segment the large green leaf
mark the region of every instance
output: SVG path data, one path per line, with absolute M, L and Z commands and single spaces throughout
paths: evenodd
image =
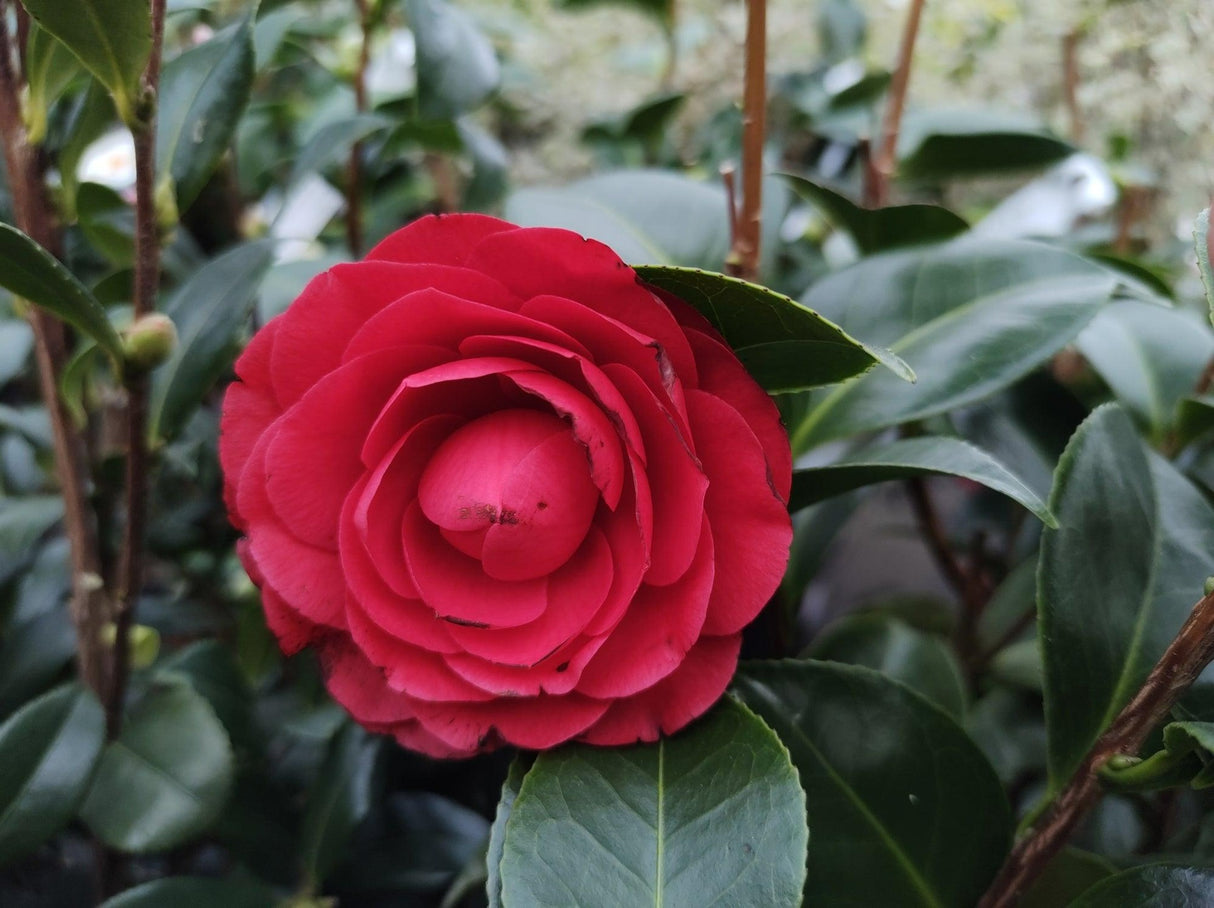
M 28 559 L 34 546 L 51 527 L 63 517 L 63 501 L 59 496 L 42 495 L 22 498 L 0 498 L 0 583 L 7 581 Z
M 1214 869 L 1206 867 L 1188 867 L 1176 865 L 1149 864 L 1120 872 L 1095 885 L 1070 904 L 1069 908 L 1206 908 L 1214 903 Z
M 61 0 L 20 0 L 40 26 L 67 46 L 113 95 L 120 115 L 127 124 L 135 124 L 140 93 L 140 80 L 151 51 L 151 16 L 149 3 L 144 0 L 76 0 L 67 4 Z
M 1018 908 L 1066 908 L 1080 895 L 1115 872 L 1113 866 L 1104 858 L 1096 854 L 1069 847 L 1059 852 L 1046 866 L 1040 875 L 1024 893 L 1018 904 Z
M 196 198 L 230 144 L 250 95 L 254 73 L 254 48 L 252 38 L 252 16 L 204 43 L 188 49 L 165 64 L 161 81 L 156 143 L 157 172 L 170 175 L 175 185 L 178 208 L 184 211 Z
M 1043 167 L 1056 162 L 1075 152 L 1074 146 L 1052 134 L 1035 121 L 1016 114 L 975 109 L 952 109 L 942 108 L 909 112 L 904 118 L 898 144 L 898 174 L 908 179 L 938 181 Z
M 805 905 L 885 905 L 971 908 L 998 869 L 1010 842 L 1011 813 L 997 776 L 967 736 L 946 714 L 904 686 L 860 666 L 788 661 L 743 664 L 735 681 L 735 691 L 774 728 L 791 752 L 805 790 L 813 834 L 805 893 Z
M 962 440 L 949 437 L 920 437 L 899 440 L 889 444 L 852 453 L 824 466 L 802 468 L 795 471 L 789 510 L 798 509 L 863 486 L 886 481 L 932 474 L 959 476 L 977 482 L 1003 494 L 1024 506 L 1047 525 L 1056 525 L 1054 518 L 1036 493 L 988 453 Z
M 148 882 L 130 889 L 102 903 L 101 908 L 195 908 L 271 908 L 280 902 L 272 892 L 260 884 L 244 880 L 223 880 L 198 877 L 169 877 Z
M 53 606 L 46 611 L 18 622 L 11 620 L 0 642 L 0 718 L 8 714 L 30 699 L 48 689 L 59 677 L 75 653 L 76 638 L 71 622 L 64 609 Z
M 78 59 L 65 45 L 40 26 L 35 23 L 31 26 L 27 44 L 26 67 L 28 94 L 24 112 L 28 141 L 32 144 L 40 144 L 46 137 L 49 110 L 81 71 Z
M 534 757 L 528 754 L 519 754 L 511 763 L 502 789 L 494 819 L 491 825 L 486 857 L 487 878 L 486 883 L 486 891 L 490 908 L 501 908 L 502 883 L 501 878 L 501 862 L 504 850 L 504 839 L 506 827 L 525 777 L 534 762 Z
M 1193 389 L 1214 352 L 1214 335 L 1207 322 L 1190 312 L 1133 300 L 1120 300 L 1105 307 L 1077 337 L 1075 345 L 1109 386 L 1118 400 L 1159 438 L 1176 423 L 1179 401 Z
M 355 828 L 372 807 L 373 779 L 380 751 L 380 741 L 352 722 L 347 722 L 330 743 L 330 747 L 306 806 L 301 828 L 301 857 L 309 878 L 318 883 L 324 880 L 344 856 Z
M 883 371 L 860 377 L 816 397 L 807 416 L 793 434 L 795 452 L 818 442 L 936 415 L 985 398 L 1029 373 L 1070 342 L 1112 296 L 1117 279 L 1100 265 L 1040 243 L 963 238 L 939 246 L 875 255 L 818 282 L 803 296 L 802 302 L 865 342 L 889 347 L 916 371 L 918 382 L 910 386 Z
M 196 692 L 204 697 L 224 726 L 233 744 L 238 748 L 250 749 L 255 746 L 256 738 L 254 730 L 252 693 L 236 659 L 233 649 L 216 639 L 199 641 L 181 649 L 164 661 L 161 667 L 187 678 Z
M 86 791 L 104 740 L 104 715 L 94 696 L 85 691 L 65 686 L 29 703 L 0 726 L 0 866 L 37 847 L 70 821 Z
M 0 223 L 0 260 L 5 264 L 0 270 L 0 286 L 61 318 L 94 339 L 119 362 L 122 356 L 121 343 L 102 306 L 82 283 L 56 259 L 25 233 L 7 224 Z
M 293 188 L 306 176 L 328 166 L 336 161 L 347 159 L 353 145 L 374 134 L 386 130 L 393 125 L 392 119 L 377 113 L 359 113 L 324 124 L 303 141 L 287 183 L 287 188 Z
M 944 638 L 921 631 L 892 615 L 880 613 L 860 613 L 846 616 L 830 624 L 817 635 L 804 655 L 817 660 L 865 666 L 904 683 L 959 721 L 964 716 L 968 700 L 963 673 L 955 655 Z
M 864 372 L 880 362 L 908 382 L 914 378 L 907 365 L 884 349 L 866 346 L 823 317 L 787 297 L 759 285 L 717 273 L 684 267 L 637 265 L 636 272 L 645 282 L 667 291 L 693 305 L 722 333 L 753 377 L 771 393 L 798 390 L 834 383 Z
M 1126 413 L 1115 404 L 1097 409 L 1075 433 L 1059 465 L 1050 505 L 1061 527 L 1044 531 L 1038 587 L 1039 631 L 1045 661 L 1045 709 L 1050 738 L 1049 757 L 1050 783 L 1054 790 L 1065 783 L 1100 734 L 1135 693 L 1200 597 L 1214 547 L 1214 508 L 1170 463 L 1146 450 Z
M 1210 230 L 1210 209 L 1208 208 L 1201 212 L 1196 220 L 1194 230 L 1194 242 L 1199 271 L 1209 308 L 1211 319 L 1214 320 L 1214 268 L 1211 261 L 1213 248 Z
M 861 207 L 828 187 L 794 175 L 785 175 L 785 179 L 796 193 L 819 209 L 832 224 L 849 233 L 862 253 L 870 254 L 904 246 L 922 245 L 947 240 L 967 231 L 970 227 L 963 218 L 942 206 L 917 204 L 871 209 Z
M 807 831 L 803 797 L 785 747 L 759 718 L 732 699 L 726 699 L 708 716 L 676 736 L 653 744 L 611 749 L 576 745 L 540 754 L 525 779 L 506 824 L 500 869 L 503 905 L 551 905 L 608 906 L 724 904 L 768 908 L 797 905 L 804 880 Z
M 249 243 L 238 247 L 207 263 L 177 289 L 166 303 L 164 311 L 175 322 L 180 342 L 170 357 L 153 375 L 149 409 L 149 431 L 154 438 L 171 439 L 186 423 L 202 399 L 231 363 L 236 351 L 236 343 L 256 299 L 258 286 L 273 260 L 269 243 Z
M 436 118 L 453 118 L 480 105 L 497 89 L 500 79 L 500 67 L 493 46 L 480 30 L 469 13 L 443 0 L 406 0 L 408 21 L 416 39 L 417 51 L 418 95 L 421 110 L 426 116 Z
M 93 833 L 111 847 L 130 852 L 158 851 L 180 846 L 205 830 L 220 814 L 228 797 L 233 771 L 233 753 L 225 731 L 209 704 L 182 679 L 164 674 L 129 715 L 118 738 L 107 745 L 80 814 Z

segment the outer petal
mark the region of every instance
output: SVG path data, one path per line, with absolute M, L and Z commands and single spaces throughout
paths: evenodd
M 716 636 L 736 633 L 755 618 L 782 581 L 792 537 L 791 522 L 784 503 L 771 486 L 763 450 L 741 416 L 724 402 L 702 391 L 688 392 L 688 405 L 709 485 L 705 505 L 716 549 L 716 575 L 703 633 Z
M 481 214 L 461 214 L 453 216 L 436 214 L 422 217 L 403 228 L 391 233 L 366 255 L 367 260 L 383 259 L 403 263 L 444 264 L 463 267 L 471 253 L 483 239 L 495 233 L 518 230 L 518 226 L 502 220 Z
M 417 716 L 423 727 L 450 747 L 459 750 L 487 750 L 505 743 L 528 749 L 540 750 L 549 748 L 575 737 L 600 718 L 607 710 L 609 703 L 571 694 L 561 696 L 542 695 L 534 698 L 500 699 L 484 704 L 431 704 L 419 701 L 416 705 Z
M 740 634 L 727 637 L 706 637 L 701 639 L 687 655 L 675 671 L 653 686 L 631 697 L 615 701 L 605 715 L 577 739 L 591 744 L 616 746 L 656 740 L 660 734 L 672 734 L 707 711 L 720 697 L 729 683 L 736 669 L 741 642 Z

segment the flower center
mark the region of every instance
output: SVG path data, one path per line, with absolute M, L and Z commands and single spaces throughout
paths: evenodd
M 514 409 L 495 412 L 470 422 L 449 436 L 434 454 L 421 476 L 418 494 L 422 512 L 455 548 L 481 561 L 485 574 L 500 580 L 524 580 L 544 576 L 564 564 L 580 546 L 593 519 L 600 494 L 591 479 L 586 451 L 575 439 L 568 424 L 554 415 L 534 410 Z

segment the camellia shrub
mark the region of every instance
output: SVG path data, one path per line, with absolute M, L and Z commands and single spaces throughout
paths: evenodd
M 679 53 L 698 23 L 694 7 L 633 1 L 654 27 L 635 42 L 653 62 L 654 95 L 626 113 L 589 111 L 577 126 L 594 172 L 567 185 L 512 185 L 510 162 L 550 134 L 514 42 L 536 10 L 431 0 L 0 0 L 0 773 L 0 906 L 291 906 L 897 906 L 1011 908 L 1214 904 L 1214 581 L 1214 295 L 1208 210 L 1196 218 L 1193 243 L 1151 246 L 1150 196 L 1023 111 L 936 109 L 907 94 L 922 0 L 909 3 L 903 53 L 890 72 L 865 57 L 865 15 L 851 0 L 821 0 L 805 18 L 820 34 L 822 59 L 793 72 L 765 71 L 764 0 L 746 2 L 745 97 L 715 112 L 684 103 Z

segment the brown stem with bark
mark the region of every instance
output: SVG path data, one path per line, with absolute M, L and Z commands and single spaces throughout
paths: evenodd
M 100 697 L 106 685 L 106 649 L 101 632 L 108 618 L 108 605 L 103 585 L 95 516 L 89 502 L 89 465 L 83 437 L 76 431 L 58 393 L 59 377 L 67 357 L 67 337 L 63 324 L 45 312 L 32 307 L 29 317 L 35 335 L 35 353 L 40 391 L 50 416 L 55 464 L 65 508 L 64 525 L 69 544 L 72 573 L 70 612 L 77 638 L 76 659 L 81 680 Z M 19 101 L 24 79 L 14 67 L 12 38 L 8 31 L 8 0 L 0 0 L 0 132 L 17 226 L 54 255 L 60 255 L 60 239 L 50 200 L 45 189 L 45 167 L 39 151 L 28 143 Z
M 1100 798 L 1102 793 L 1097 773 L 1110 758 L 1119 754 L 1136 755 L 1151 732 L 1164 721 L 1172 707 L 1214 657 L 1214 592 L 1198 601 L 1183 627 L 1148 676 L 1142 687 L 1093 746 L 1077 770 L 1041 817 L 1015 847 L 977 908 L 1012 908 L 1057 852 L 1062 848 L 1077 825 Z
M 866 187 L 866 203 L 868 207 L 878 208 L 888 204 L 889 184 L 895 170 L 897 145 L 908 90 L 914 50 L 925 0 L 912 0 L 900 47 L 898 61 L 891 81 L 888 100 L 882 127 L 880 147 L 873 159 L 872 179 Z
M 968 597 L 969 578 L 948 541 L 924 478 L 914 477 L 906 480 L 906 487 L 915 517 L 929 551 L 939 570 L 949 584 L 963 601 Z
M 362 220 L 362 201 L 361 197 L 362 175 L 361 161 L 363 146 L 362 141 L 356 141 L 351 148 L 347 169 L 346 233 L 348 245 L 353 258 L 361 258 L 364 239 Z M 366 73 L 369 62 L 371 35 L 371 13 L 368 0 L 354 0 L 359 12 L 361 31 L 361 42 L 358 65 L 354 80 L 356 110 L 360 113 L 366 112 L 369 106 L 366 88 Z
M 748 0 L 745 76 L 743 108 L 742 189 L 742 204 L 732 239 L 732 245 L 726 265 L 727 271 L 734 276 L 753 281 L 757 277 L 761 243 L 761 228 L 763 157 L 766 122 L 766 0 Z
M 127 450 L 125 475 L 126 515 L 116 597 L 117 603 L 110 683 L 105 702 L 107 734 L 112 740 L 121 730 L 123 709 L 130 668 L 130 631 L 143 578 L 149 456 L 147 434 L 148 375 L 141 370 L 129 366 L 123 379 L 127 398 Z M 160 278 L 160 237 L 155 201 L 155 144 L 159 78 L 164 28 L 166 0 L 151 0 L 153 30 L 152 48 L 142 81 L 143 97 L 139 106 L 139 122 L 133 126 L 136 172 L 136 217 L 133 321 L 137 321 L 155 310 Z

